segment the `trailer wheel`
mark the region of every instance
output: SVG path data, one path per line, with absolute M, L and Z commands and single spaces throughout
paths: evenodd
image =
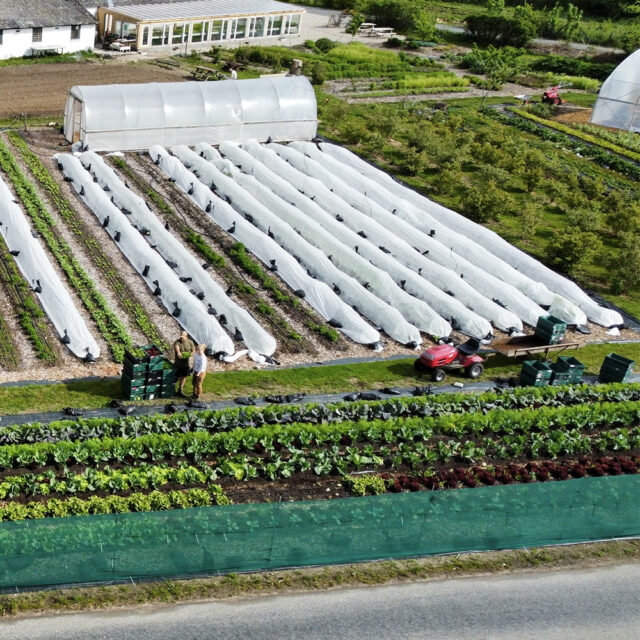
M 477 363 L 470 366 L 466 369 L 466 373 L 468 377 L 472 379 L 476 379 L 480 377 L 484 371 L 484 367 L 482 363 Z
M 439 382 L 437 383 L 444 381 L 446 374 L 444 370 L 440 368 L 437 368 L 432 371 L 431 377 L 434 382 Z

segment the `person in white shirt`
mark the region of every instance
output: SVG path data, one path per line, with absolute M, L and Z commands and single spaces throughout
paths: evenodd
M 202 392 L 202 387 L 207 371 L 207 357 L 205 354 L 206 345 L 205 343 L 197 345 L 194 357 L 193 370 L 193 398 L 198 399 Z

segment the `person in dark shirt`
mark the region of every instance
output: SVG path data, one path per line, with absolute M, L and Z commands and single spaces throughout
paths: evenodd
M 174 341 L 174 349 L 176 373 L 178 388 L 175 394 L 181 397 L 186 397 L 184 393 L 184 386 L 187 378 L 191 371 L 191 358 L 195 349 L 195 344 L 189 337 L 187 331 L 182 331 L 178 340 Z

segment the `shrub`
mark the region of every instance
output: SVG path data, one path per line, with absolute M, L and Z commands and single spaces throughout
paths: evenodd
M 338 46 L 338 43 L 328 38 L 319 38 L 315 43 L 315 47 L 324 53 L 326 53 L 337 46 Z
M 395 37 L 390 38 L 385 41 L 384 45 L 385 47 L 392 48 L 401 48 L 403 45 L 403 41 L 399 38 Z
M 525 47 L 537 34 L 536 26 L 528 20 L 516 17 L 510 18 L 500 15 L 472 15 L 465 18 L 465 25 L 469 33 L 475 41 L 484 44 L 491 44 L 503 46 Z

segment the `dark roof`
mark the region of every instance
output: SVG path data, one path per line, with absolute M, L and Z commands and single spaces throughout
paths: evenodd
M 84 24 L 95 24 L 95 18 L 75 0 L 0 0 L 0 29 L 17 29 L 37 27 L 48 27 Z

